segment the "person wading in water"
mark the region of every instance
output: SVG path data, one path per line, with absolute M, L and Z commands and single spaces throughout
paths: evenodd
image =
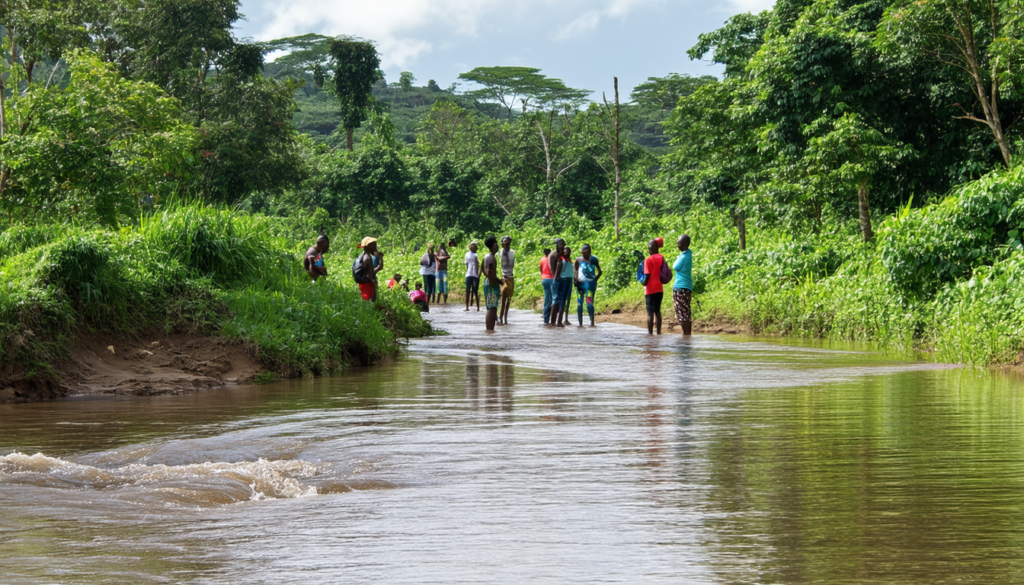
M 577 287 L 578 318 L 579 326 L 583 327 L 583 307 L 585 301 L 591 327 L 595 326 L 594 307 L 593 303 L 598 281 L 603 273 L 597 257 L 593 255 L 589 244 L 584 244 L 581 248 L 581 256 L 575 260 L 576 283 Z
M 662 266 L 665 262 L 664 258 L 659 252 L 659 243 L 655 240 L 651 240 L 648 245 L 649 256 L 644 262 L 644 279 L 642 283 L 645 290 L 645 301 L 649 334 L 653 335 L 655 331 L 660 335 L 662 323 L 661 306 L 663 298 L 663 286 L 661 278 Z
M 542 279 L 541 281 L 544 292 L 543 311 L 543 318 L 545 326 L 550 324 L 551 311 L 553 298 L 553 276 L 549 267 L 549 256 L 552 250 L 545 248 L 539 264 L 539 267 Z
M 436 282 L 437 262 L 433 243 L 427 243 L 426 250 L 420 261 L 420 267 L 419 274 L 423 277 L 424 291 L 427 296 L 428 303 L 435 303 Z
M 466 304 L 465 311 L 469 311 L 471 305 L 475 300 L 477 311 L 480 310 L 479 294 L 480 272 L 480 263 L 477 251 L 478 249 L 476 241 L 472 241 L 465 256 L 466 272 L 465 282 L 466 286 Z
M 501 306 L 498 318 L 498 323 L 503 325 L 508 323 L 508 314 L 515 288 L 514 283 L 514 275 L 515 251 L 510 248 L 513 239 L 507 235 L 502 238 L 501 244 L 502 248 L 500 256 L 501 260 L 501 267 L 504 284 L 502 291 Z
M 446 245 L 443 241 L 439 247 L 438 251 L 435 255 L 437 262 L 436 280 L 437 294 L 437 302 L 440 302 L 442 298 L 445 305 L 448 299 L 448 262 L 451 257 Z
M 550 272 L 553 276 L 552 291 L 552 302 L 550 316 L 550 324 L 554 326 L 558 326 L 565 308 L 562 304 L 562 280 L 560 276 L 563 265 L 563 256 L 565 252 L 565 241 L 559 237 L 554 242 L 556 246 L 555 250 L 548 255 L 548 267 Z
M 570 247 L 565 247 L 561 260 L 560 271 L 557 282 L 559 287 L 559 305 L 560 309 L 556 326 L 563 327 L 568 324 L 568 310 L 570 306 L 575 282 L 575 268 L 572 259 L 572 251 Z
M 690 235 L 684 234 L 678 238 L 677 245 L 680 253 L 673 265 L 675 276 L 673 288 L 673 303 L 676 316 L 681 326 L 683 336 L 691 336 L 692 320 L 691 306 L 693 285 L 692 272 L 692 253 L 689 249 L 691 241 Z
M 327 277 L 327 272 L 323 258 L 323 254 L 327 253 L 329 249 L 329 240 L 325 235 L 320 235 L 316 241 L 316 244 L 308 249 L 303 260 L 303 266 L 315 284 L 319 277 Z
M 483 259 L 483 276 L 485 280 L 483 289 L 487 311 L 486 316 L 486 331 L 493 331 L 496 323 L 500 302 L 502 281 L 497 275 L 497 260 L 495 256 L 498 250 L 497 237 L 489 236 L 485 241 L 485 246 L 489 252 Z

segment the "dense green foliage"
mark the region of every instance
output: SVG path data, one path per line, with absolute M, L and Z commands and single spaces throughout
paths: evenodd
M 941 358 L 977 363 L 1021 360 L 1020 299 L 1011 284 L 1020 276 L 1024 212 L 1017 152 L 1024 137 L 1015 121 L 1024 116 L 1024 32 L 1020 0 L 991 3 L 887 0 L 780 0 L 771 11 L 733 16 L 718 30 L 703 34 L 687 54 L 724 65 L 724 79 L 673 74 L 647 79 L 617 108 L 608 92 L 593 97 L 531 67 L 476 67 L 459 76 L 464 86 L 417 85 L 412 71 L 386 82 L 372 41 L 310 34 L 253 45 L 233 38 L 231 27 L 240 17 L 238 0 L 141 0 L 58 4 L 31 0 L 0 5 L 3 44 L 0 61 L 0 202 L 7 224 L 0 241 L 7 278 L 2 299 L 5 355 L 44 362 L 81 326 L 120 331 L 143 326 L 210 328 L 250 340 L 281 370 L 317 372 L 382 353 L 395 338 L 385 330 L 356 334 L 354 323 L 382 323 L 405 335 L 424 331 L 401 296 L 387 296 L 370 309 L 342 277 L 311 288 L 296 268 L 296 255 L 321 232 L 335 238 L 332 270 L 348 265 L 362 235 L 379 236 L 391 268 L 413 275 L 425 241 L 482 239 L 486 234 L 511 233 L 523 257 L 534 257 L 556 235 L 592 244 L 605 265 L 604 293 L 612 307 L 639 303 L 630 254 L 655 235 L 694 234 L 703 318 L 741 320 L 756 331 L 875 340 L 898 346 L 934 348 Z M 538 276 L 528 268 L 523 275 L 524 304 L 540 293 Z M 234 212 L 166 205 L 175 200 L 202 199 Z

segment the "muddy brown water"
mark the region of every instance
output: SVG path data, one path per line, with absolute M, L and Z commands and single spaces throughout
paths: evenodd
M 709 336 L 649 338 L 638 328 L 608 323 L 591 329 L 547 330 L 532 313 L 513 312 L 513 324 L 489 336 L 482 331 L 482 313 L 436 310 L 431 317 L 451 335 L 413 342 L 399 363 L 324 379 L 285 382 L 172 397 L 67 399 L 59 402 L 0 406 L 0 583 L 1024 583 L 1024 383 L 1014 377 L 901 360 L 857 348 Z

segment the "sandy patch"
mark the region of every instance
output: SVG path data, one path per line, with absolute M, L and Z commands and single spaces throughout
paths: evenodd
M 144 396 L 182 394 L 250 381 L 262 370 L 253 352 L 242 344 L 218 337 L 192 337 L 180 335 L 151 335 L 132 338 L 100 334 L 82 336 L 73 347 L 71 361 L 55 368 L 57 378 L 11 366 L 0 372 L 0 402 L 25 402 L 52 399 L 72 395 L 111 394 Z

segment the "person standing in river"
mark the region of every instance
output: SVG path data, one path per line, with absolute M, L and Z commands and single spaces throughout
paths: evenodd
M 677 245 L 680 253 L 673 265 L 675 276 L 673 290 L 673 303 L 676 316 L 681 326 L 683 336 L 691 336 L 692 320 L 691 306 L 693 285 L 692 272 L 692 253 L 690 249 L 691 237 L 687 234 L 683 234 L 678 238 Z
M 568 310 L 571 302 L 575 281 L 575 270 L 571 255 L 573 250 L 565 246 L 559 267 L 559 275 L 556 280 L 559 290 L 559 311 L 558 318 L 555 324 L 558 327 L 563 327 L 568 324 Z
M 471 305 L 475 300 L 477 311 L 480 311 L 479 292 L 480 270 L 480 262 L 477 252 L 478 246 L 476 241 L 472 241 L 465 256 L 466 272 L 465 280 L 466 288 L 465 311 L 469 311 Z
M 549 256 L 552 250 L 545 248 L 541 259 L 539 265 L 540 272 L 542 277 L 542 286 L 544 291 L 543 312 L 544 325 L 548 325 L 550 321 L 553 296 L 553 277 L 549 265 Z
M 375 259 L 378 253 L 377 243 L 377 239 L 369 236 L 363 239 L 358 247 L 363 250 L 357 261 L 362 265 L 362 274 L 369 275 L 366 282 L 360 282 L 358 285 L 361 293 L 362 299 L 371 302 L 376 300 L 377 288 L 377 273 L 384 268 L 382 259 L 377 267 L 375 264 Z
M 581 256 L 575 260 L 576 283 L 577 287 L 578 318 L 579 326 L 583 327 L 583 307 L 585 301 L 591 327 L 595 326 L 594 298 L 598 281 L 603 273 L 597 257 L 593 255 L 589 244 L 584 244 L 581 248 Z
M 303 266 L 315 284 L 319 277 L 326 277 L 327 273 L 323 257 L 323 254 L 327 253 L 329 249 L 329 240 L 325 235 L 321 235 L 316 239 L 316 244 L 308 249 L 303 260 Z
M 651 240 L 648 245 L 649 256 L 644 263 L 644 277 L 645 301 L 647 316 L 648 331 L 651 336 L 656 332 L 660 336 L 662 324 L 661 306 L 663 299 L 663 285 L 661 279 L 662 265 L 666 262 L 659 252 L 659 243 L 655 240 Z
M 493 331 L 497 320 L 498 312 L 501 301 L 501 289 L 502 281 L 498 276 L 498 263 L 495 255 L 498 251 L 498 245 L 496 237 L 490 235 L 485 241 L 485 246 L 488 250 L 488 254 L 483 258 L 483 274 L 484 282 L 483 289 L 487 311 L 486 316 L 486 331 Z
M 561 273 L 563 262 L 562 258 L 565 252 L 565 240 L 558 238 L 554 240 L 556 246 L 555 250 L 549 253 L 548 258 L 548 265 L 550 273 L 553 275 L 552 290 L 552 302 L 550 316 L 550 324 L 556 327 L 559 320 L 560 314 L 565 311 L 561 303 Z
M 508 324 L 508 314 L 515 288 L 514 277 L 515 251 L 511 249 L 512 238 L 508 235 L 502 237 L 501 244 L 502 249 L 500 254 L 502 275 L 504 283 L 504 288 L 502 289 L 501 304 L 498 320 L 498 325 L 504 325 Z
M 437 265 L 436 277 L 437 295 L 437 302 L 441 302 L 442 296 L 445 305 L 448 299 L 448 279 L 447 275 L 448 269 L 448 262 L 451 256 L 447 248 L 446 243 L 442 242 L 436 255 Z
M 425 252 L 420 261 L 420 267 L 419 274 L 423 277 L 424 287 L 424 291 L 427 296 L 428 303 L 432 303 L 435 301 L 434 297 L 436 289 L 436 281 L 437 261 L 434 252 L 434 245 L 432 242 L 427 244 Z

